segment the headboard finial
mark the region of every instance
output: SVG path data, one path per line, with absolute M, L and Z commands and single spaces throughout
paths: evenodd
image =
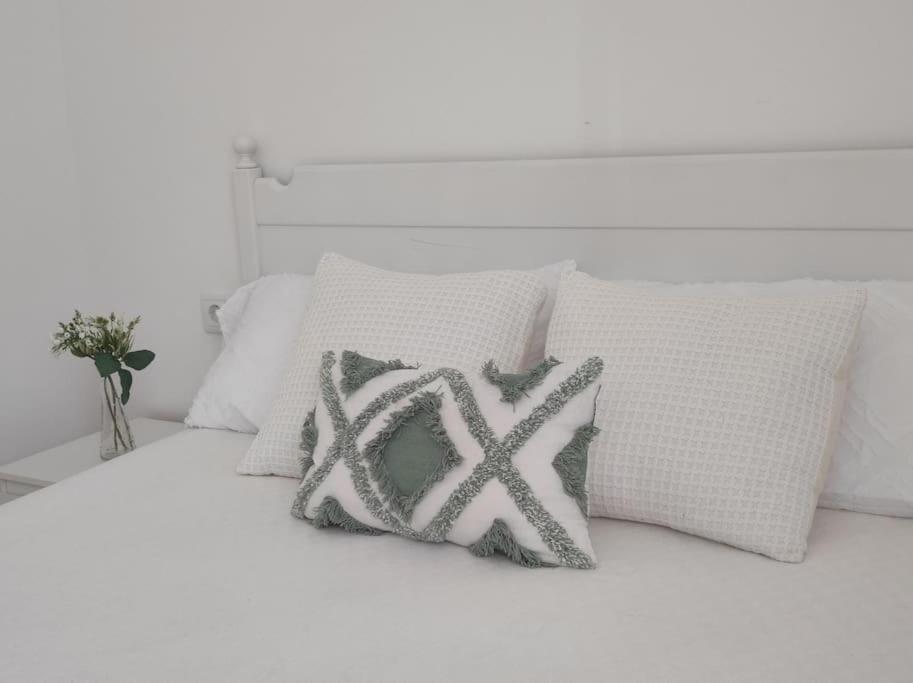
M 238 157 L 235 168 L 244 169 L 257 168 L 258 165 L 254 158 L 257 147 L 256 141 L 252 136 L 242 135 L 235 138 L 233 144 L 234 151 L 237 153 Z

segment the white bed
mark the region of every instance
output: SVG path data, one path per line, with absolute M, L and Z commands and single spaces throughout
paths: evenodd
M 0 508 L 0 679 L 14 681 L 309 680 L 318 681 L 505 680 L 546 681 L 588 679 L 655 681 L 755 680 L 904 681 L 913 678 L 913 521 L 819 509 L 805 562 L 793 566 L 658 527 L 600 519 L 592 520 L 591 535 L 601 564 L 595 571 L 521 569 L 504 561 L 481 561 L 457 546 L 420 544 L 389 536 L 368 538 L 314 528 L 289 516 L 296 480 L 234 474 L 251 437 L 206 430 L 184 432 Z M 797 277 L 913 279 L 913 150 L 458 163 L 302 166 L 288 187 L 261 176 L 251 139 L 240 139 L 234 180 L 242 279 L 288 270 L 310 272 L 325 249 L 337 250 L 383 267 L 436 272 L 502 267 L 533 267 L 560 258 L 577 258 L 581 268 L 601 277 L 676 280 L 770 280 Z
M 913 533 L 909 520 L 823 510 L 817 514 L 806 562 L 793 566 L 658 527 L 600 519 L 592 520 L 592 537 L 602 564 L 595 571 L 527 570 L 501 560 L 481 561 L 457 546 L 417 544 L 391 536 L 369 538 L 313 528 L 287 514 L 297 482 L 279 477 L 238 477 L 233 470 L 251 437 L 225 432 L 196 430 L 185 432 L 2 507 L 0 522 L 3 550 L 0 623 L 3 681 L 241 681 L 268 680 L 355 681 L 458 680 L 909 681 L 913 624 Z

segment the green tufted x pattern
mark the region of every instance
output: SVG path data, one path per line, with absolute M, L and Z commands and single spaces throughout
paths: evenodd
M 574 398 L 593 388 L 602 371 L 602 360 L 596 357 L 588 359 L 545 394 L 499 439 L 488 424 L 465 373 L 447 367 L 420 373 L 416 370 L 411 378 L 383 390 L 354 415 L 347 414 L 341 392 L 334 381 L 333 370 L 338 361 L 334 352 L 323 353 L 320 374 L 321 401 L 333 426 L 332 441 L 301 484 L 291 513 L 305 519 L 310 499 L 334 471 L 345 468 L 354 491 L 381 528 L 424 542 L 442 542 L 482 489 L 492 482 L 501 486 L 559 564 L 585 569 L 594 566 L 594 558 L 580 547 L 537 495 L 513 459 L 521 448 Z M 465 426 L 484 456 L 455 487 L 428 524 L 419 530 L 410 524 L 410 514 L 415 504 L 462 459 L 439 421 L 434 421 L 440 409 L 440 387 L 446 385 Z M 383 451 L 405 424 L 416 418 L 425 419 L 434 447 L 430 456 L 432 461 L 421 476 L 413 478 L 410 492 L 398 488 L 407 478 L 393 476 Z M 509 530 L 496 526 L 476 541 L 484 555 L 508 546 Z M 360 449 L 358 440 L 372 422 L 392 406 L 411 397 L 411 401 L 387 418 L 386 428 Z M 528 567 L 548 564 L 526 549 L 516 549 L 516 543 L 511 539 L 515 553 Z M 592 419 L 592 400 L 588 411 L 587 425 Z M 549 466 L 557 453 L 549 455 Z

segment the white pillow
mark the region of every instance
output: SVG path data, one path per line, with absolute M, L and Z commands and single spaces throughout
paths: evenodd
M 302 424 L 317 398 L 317 372 L 321 353 L 327 349 L 348 348 L 373 357 L 401 357 L 408 362 L 418 359 L 437 365 L 474 367 L 491 358 L 506 371 L 518 371 L 529 352 L 532 329 L 548 293 L 537 275 L 531 272 L 503 271 L 442 275 L 426 275 L 397 273 L 368 266 L 335 254 L 324 255 L 315 274 L 313 301 L 302 324 L 290 368 L 266 424 L 239 465 L 239 474 L 271 474 L 294 477 L 301 476 L 297 465 Z
M 830 468 L 819 501 L 819 506 L 877 514 L 913 517 L 913 282 L 883 281 L 861 282 L 840 282 L 805 279 L 771 283 L 744 283 L 740 282 L 679 284 L 647 282 L 624 282 L 618 283 L 647 287 L 665 294 L 776 296 L 834 292 L 843 286 L 864 287 L 867 291 L 867 303 L 860 322 L 857 350 L 849 370 L 845 404 Z
M 547 352 L 570 362 L 597 354 L 606 363 L 594 423 L 601 431 L 591 449 L 588 481 L 591 514 L 660 524 L 788 561 L 801 561 L 840 411 L 840 375 L 846 371 L 866 291 L 848 288 L 831 294 L 785 297 L 689 296 L 621 286 L 574 272 L 563 277 L 548 337 Z
M 531 335 L 528 349 L 519 367 L 525 369 L 537 364 L 545 358 L 545 350 L 548 328 L 556 301 L 560 278 L 565 273 L 576 271 L 576 262 L 572 260 L 564 260 L 534 270 L 528 271 L 537 275 L 542 283 L 546 288 L 546 298 L 537 315 Z
M 860 329 L 858 350 L 849 377 L 846 405 L 832 466 L 819 502 L 823 506 L 879 514 L 913 517 L 913 282 L 871 282 L 866 284 L 868 300 Z
M 334 526 L 356 533 L 392 532 L 426 542 L 448 541 L 469 547 L 476 556 L 504 555 L 528 568 L 556 564 L 579 568 L 594 567 L 595 558 L 589 537 L 584 482 L 601 361 L 595 357 L 577 366 L 547 360 L 525 375 L 505 378 L 494 368 L 463 370 L 425 366 L 405 369 L 396 359 L 370 359 L 348 351 L 324 353 L 321 363 L 319 399 L 303 451 L 306 471 L 291 513 L 320 527 Z M 505 380 L 513 384 L 522 381 L 522 392 L 506 393 L 502 386 Z
M 185 422 L 188 426 L 223 429 L 254 433 L 266 419 L 291 355 L 293 341 L 306 311 L 310 295 L 312 276 L 283 274 L 263 277 L 237 290 L 218 312 L 225 347 L 210 369 L 194 400 Z

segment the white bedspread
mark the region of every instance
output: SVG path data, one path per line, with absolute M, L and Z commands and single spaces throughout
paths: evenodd
M 602 565 L 594 571 L 520 569 L 504 561 L 476 559 L 461 547 L 424 545 L 389 536 L 370 538 L 314 529 L 288 514 L 296 482 L 291 479 L 237 476 L 233 470 L 251 437 L 224 432 L 187 431 L 0 508 L 0 679 L 12 681 L 566 681 L 575 680 L 652 681 L 907 681 L 913 679 L 913 521 L 818 510 L 806 562 L 793 566 L 657 527 L 599 519 L 592 522 L 593 540 Z

